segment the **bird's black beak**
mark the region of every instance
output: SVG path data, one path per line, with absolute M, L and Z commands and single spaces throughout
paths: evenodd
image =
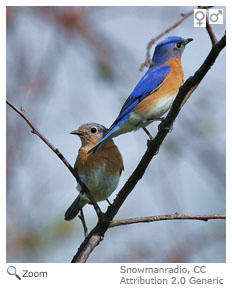
M 184 40 L 184 45 L 185 45 L 192 41 L 194 39 L 190 38 L 188 38 Z
M 81 131 L 77 129 L 78 130 L 71 131 L 70 134 L 79 135 L 80 136 L 81 135 Z

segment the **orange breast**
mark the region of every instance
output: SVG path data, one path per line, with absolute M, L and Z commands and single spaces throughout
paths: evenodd
M 81 174 L 90 174 L 91 170 L 95 170 L 104 165 L 106 166 L 106 170 L 107 174 L 112 175 L 116 175 L 120 176 L 123 169 L 123 161 L 120 153 L 117 147 L 118 146 L 115 146 L 113 142 L 106 142 L 96 153 L 92 154 L 88 154 L 89 148 L 86 150 L 85 148 L 81 148 L 75 164 L 75 169 Z
M 147 114 L 150 110 L 150 108 L 154 107 L 161 99 L 170 97 L 171 96 L 177 94 L 179 87 L 183 84 L 184 76 L 182 67 L 180 59 L 178 60 L 171 60 L 163 65 L 168 65 L 172 67 L 172 69 L 169 75 L 168 75 L 159 89 L 150 95 L 148 96 L 137 105 L 135 109 L 135 112 L 139 114 Z

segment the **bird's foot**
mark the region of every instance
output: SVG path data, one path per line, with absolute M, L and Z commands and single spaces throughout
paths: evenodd
M 161 131 L 168 131 L 168 133 L 172 132 L 173 128 L 173 125 L 169 126 L 171 127 L 164 126 L 164 124 L 160 123 L 158 127 L 158 130 Z
M 153 140 L 153 137 L 150 133 L 146 128 L 143 128 L 143 129 L 148 136 L 149 138 L 148 142 L 149 141 Z

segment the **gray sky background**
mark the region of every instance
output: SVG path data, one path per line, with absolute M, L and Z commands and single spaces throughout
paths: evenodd
M 7 97 L 18 107 L 22 106 L 35 125 L 64 155 L 70 163 L 74 164 L 80 144 L 79 138 L 68 133 L 86 122 L 97 122 L 109 127 L 116 117 L 124 102 L 145 72 L 140 72 L 139 67 L 145 59 L 147 42 L 181 19 L 180 14 L 188 12 L 195 7 L 127 7 L 53 8 L 49 11 L 38 8 L 19 7 L 8 11 L 7 36 Z M 116 219 L 166 214 L 178 212 L 182 214 L 225 214 L 225 50 L 223 50 L 213 67 L 185 105 L 174 125 L 173 131 L 168 135 L 157 156 L 153 159 L 144 176 L 122 206 Z M 64 213 L 76 196 L 75 180 L 54 153 L 36 136 L 30 133 L 28 125 L 11 109 L 7 107 L 7 262 L 69 262 L 83 239 L 83 231 L 79 218 L 69 223 L 63 220 Z M 104 240 L 92 253 L 88 262 L 225 262 L 225 220 L 205 221 L 170 221 L 131 225 L 110 229 L 106 234 Z M 193 28 L 193 15 L 166 36 L 174 35 L 195 39 L 186 48 L 182 57 L 185 79 L 194 73 L 202 63 L 211 48 L 211 42 L 205 28 Z M 109 199 L 112 200 L 134 170 L 146 149 L 147 137 L 142 129 L 138 131 L 117 137 L 115 141 L 123 156 L 125 169 L 117 189 Z M 84 211 L 89 231 L 96 223 L 96 214 L 91 206 L 85 206 Z M 218 39 L 224 35 L 226 19 L 224 10 L 224 25 L 212 25 Z M 149 130 L 156 135 L 158 122 L 149 125 Z M 100 202 L 100 207 L 104 212 L 107 207 L 107 202 Z M 73 20 L 77 21 L 75 30 L 69 29 Z

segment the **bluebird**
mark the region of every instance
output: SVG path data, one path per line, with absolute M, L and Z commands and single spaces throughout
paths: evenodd
M 154 52 L 152 60 L 153 63 L 132 92 L 124 104 L 117 118 L 100 141 L 89 151 L 91 152 L 95 152 L 108 140 L 122 134 L 142 128 L 149 136 L 149 132 L 144 128 L 155 120 L 161 120 L 161 116 L 167 112 L 170 108 L 180 87 L 183 83 L 184 77 L 181 61 L 182 54 L 186 45 L 194 39 L 190 38 L 185 39 L 176 36 L 168 37 L 157 45 Z
M 80 126 L 79 129 L 72 131 L 71 133 L 79 136 L 82 143 L 75 163 L 74 168 L 78 173 L 81 180 L 87 187 L 97 202 L 100 201 L 106 200 L 116 188 L 119 182 L 120 176 L 124 168 L 121 154 L 117 147 L 114 143 L 112 139 L 107 140 L 95 154 L 88 154 L 88 152 L 103 136 L 106 133 L 107 129 L 102 125 L 94 123 L 88 123 Z M 79 194 L 72 204 L 65 213 L 65 220 L 73 220 L 83 206 L 90 202 L 85 193 L 80 193 Z M 77 188 L 79 192 L 81 191 L 81 187 L 78 184 Z

